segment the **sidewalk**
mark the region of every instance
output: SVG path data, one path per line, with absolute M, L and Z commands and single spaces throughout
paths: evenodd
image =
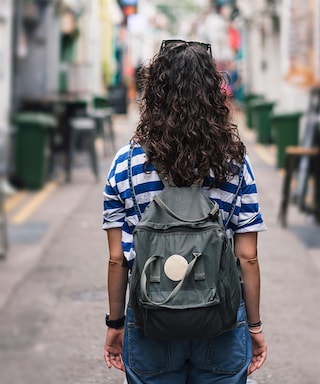
M 105 236 L 101 230 L 102 196 L 105 175 L 113 155 L 101 160 L 101 181 L 96 183 L 89 167 L 81 166 L 75 170 L 73 182 L 69 185 L 59 180 L 47 185 L 41 195 L 26 193 L 9 214 L 11 248 L 8 257 L 0 262 L 0 384 L 41 384 L 45 383 L 64 384 L 98 383 L 123 384 L 123 373 L 105 368 L 102 355 L 105 329 L 103 318 L 106 311 L 105 275 L 107 255 Z M 236 118 L 243 138 L 247 145 L 251 161 L 254 168 L 260 195 L 261 209 L 269 230 L 259 235 L 259 253 L 262 277 L 262 312 L 269 349 L 269 356 L 266 365 L 252 377 L 259 384 L 271 384 L 279 382 L 291 384 L 312 384 L 319 381 L 320 330 L 316 323 L 320 314 L 319 301 L 320 250 L 320 227 L 311 222 L 293 206 L 289 206 L 288 229 L 281 228 L 277 220 L 278 209 L 280 203 L 282 176 L 272 163 L 274 159 L 274 147 L 256 146 L 253 132 L 244 129 L 243 114 L 237 114 Z M 117 147 L 127 142 L 135 127 L 137 115 L 133 113 L 128 116 L 117 116 L 114 123 Z M 20 214 L 34 200 L 34 210 Z

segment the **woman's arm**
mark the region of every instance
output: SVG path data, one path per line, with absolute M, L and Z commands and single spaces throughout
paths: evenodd
M 248 323 L 258 323 L 260 320 L 260 272 L 257 251 L 257 232 L 249 232 L 247 233 L 240 233 L 235 235 L 235 253 L 240 262 L 243 279 L 243 296 L 246 307 Z M 251 332 L 260 332 L 258 333 L 250 333 L 252 340 L 252 358 L 248 373 L 251 373 L 260 368 L 266 359 L 267 353 L 267 345 L 262 332 L 262 328 L 251 328 Z
M 123 266 L 123 253 L 121 241 L 122 232 L 121 228 L 113 228 L 107 230 L 107 234 L 109 247 L 108 285 L 109 311 L 109 320 L 116 320 L 122 318 L 125 312 L 126 294 L 128 279 L 128 268 Z M 109 368 L 113 366 L 124 371 L 124 366 L 122 360 L 122 358 L 123 326 L 120 329 L 108 328 L 106 337 L 104 354 L 106 363 Z
M 122 232 L 121 228 L 113 228 L 107 230 L 107 234 L 109 247 L 109 255 L 108 278 L 108 292 L 109 300 L 110 320 L 115 320 L 124 316 L 125 310 L 125 302 L 128 279 L 128 268 L 123 266 L 123 253 L 121 241 Z
M 243 279 L 243 297 L 246 304 L 248 323 L 257 323 L 260 319 L 260 273 L 257 252 L 257 232 L 249 232 L 245 233 L 235 234 L 234 245 L 235 249 L 235 253 L 240 262 Z

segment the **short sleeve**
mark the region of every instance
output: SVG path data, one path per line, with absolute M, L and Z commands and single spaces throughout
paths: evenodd
M 103 193 L 104 198 L 103 203 L 103 223 L 102 227 L 104 230 L 112 228 L 122 227 L 126 216 L 124 203 L 122 199 L 118 190 L 117 184 L 118 162 L 118 157 L 116 156 L 110 168 L 107 178 L 106 184 Z
M 245 171 L 243 180 L 241 188 L 241 202 L 238 219 L 237 227 L 235 231 L 236 233 L 253 232 L 257 232 L 266 230 L 265 224 L 263 220 L 259 205 L 257 188 L 253 171 L 248 156 L 245 161 Z

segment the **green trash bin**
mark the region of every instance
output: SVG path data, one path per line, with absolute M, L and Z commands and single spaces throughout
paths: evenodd
M 252 129 L 253 125 L 252 120 L 252 113 L 251 102 L 258 99 L 263 99 L 263 96 L 258 94 L 248 94 L 244 96 L 244 107 L 246 119 L 246 124 L 249 129 Z
M 252 121 L 253 127 L 257 133 L 257 142 L 261 144 L 268 144 L 272 142 L 271 119 L 271 113 L 275 104 L 276 103 L 260 99 L 251 100 L 250 104 L 252 109 Z
M 30 189 L 40 189 L 46 181 L 48 170 L 49 140 L 49 130 L 56 126 L 56 120 L 54 116 L 47 114 L 35 112 L 22 112 L 13 116 L 12 122 L 17 127 L 15 146 L 15 175 L 19 183 L 23 188 Z
M 299 139 L 299 127 L 300 119 L 303 113 L 301 112 L 294 112 L 290 113 L 272 113 L 271 116 L 272 131 L 274 136 L 277 147 L 277 168 L 285 168 L 285 152 L 287 146 L 294 146 L 298 145 Z

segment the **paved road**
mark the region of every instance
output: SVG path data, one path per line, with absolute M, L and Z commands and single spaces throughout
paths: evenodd
M 53 188 L 39 207 L 19 222 L 10 222 L 11 247 L 9 255 L 0 265 L 0 384 L 7 384 L 104 384 L 122 384 L 124 378 L 122 373 L 106 368 L 103 361 L 104 317 L 106 310 L 105 282 L 107 251 L 104 232 L 100 230 L 101 223 L 103 178 L 96 184 L 93 176 L 81 157 L 71 185 L 60 181 L 57 188 Z M 274 153 L 272 147 L 256 147 L 253 134 L 243 129 L 242 134 L 248 146 L 250 156 L 253 163 L 260 192 L 261 207 L 269 230 L 260 235 L 259 250 L 262 274 L 262 311 L 266 335 L 269 345 L 269 356 L 266 365 L 252 377 L 257 383 L 314 384 L 320 382 L 320 330 L 317 323 L 319 318 L 320 228 L 290 206 L 288 230 L 280 228 L 277 219 L 282 177 L 272 164 Z M 121 116 L 114 119 L 118 146 L 126 142 L 135 126 L 136 114 L 132 113 L 127 117 Z M 105 173 L 110 164 L 111 154 L 107 159 L 101 159 L 101 174 Z M 18 211 L 24 207 L 33 196 L 27 194 L 20 203 Z M 242 115 L 237 114 L 236 118 L 243 127 Z M 17 217 L 18 212 L 12 211 L 8 218 Z

